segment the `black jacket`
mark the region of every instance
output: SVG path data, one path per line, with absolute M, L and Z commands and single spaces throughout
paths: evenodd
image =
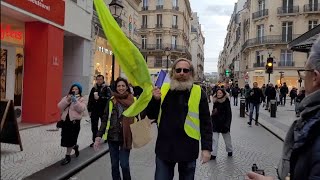
M 197 159 L 199 154 L 199 141 L 189 137 L 185 132 L 184 125 L 186 117 L 188 110 L 188 102 L 190 95 L 190 90 L 182 91 L 175 91 L 169 90 L 162 104 L 162 113 L 159 127 L 158 128 L 158 134 L 155 151 L 158 158 L 169 161 L 176 162 L 186 162 L 193 161 Z M 201 91 L 201 98 L 199 106 L 200 131 L 201 135 L 201 149 L 212 151 L 212 126 L 207 98 L 207 97 L 204 91 Z M 156 100 L 153 98 L 150 102 L 147 108 L 147 116 L 151 119 L 157 119 L 158 117 L 160 106 L 160 100 Z
M 213 111 L 211 118 L 212 118 L 213 132 L 225 133 L 230 132 L 231 122 L 232 118 L 232 114 L 230 102 L 229 97 L 226 95 L 225 97 L 219 100 L 216 100 L 216 98 L 214 98 Z
M 301 93 L 302 94 L 298 94 L 296 98 L 296 102 L 299 103 L 305 98 L 305 94 Z
M 265 95 L 267 96 L 268 100 L 275 100 L 276 98 L 276 89 L 273 87 L 269 87 L 271 86 L 267 87 Z
M 122 112 L 119 113 L 117 106 L 120 106 L 120 104 L 115 104 L 117 105 L 113 105 L 113 108 L 111 112 L 110 123 L 110 125 L 108 133 L 108 140 L 111 141 L 123 142 L 123 128 L 121 123 L 122 117 L 120 114 L 121 113 L 122 115 Z M 111 99 L 109 99 L 106 106 L 105 107 L 104 113 L 101 120 L 101 124 L 99 130 L 97 134 L 97 137 L 102 137 L 104 133 L 105 133 L 109 115 L 109 101 L 110 103 Z
M 258 104 L 262 102 L 264 98 L 262 91 L 260 88 L 252 88 L 250 92 L 249 93 L 249 97 L 250 95 L 249 99 L 250 103 L 253 103 Z M 253 95 L 250 94 L 253 93 Z
M 285 85 L 280 88 L 280 93 L 283 95 L 288 94 L 289 91 L 287 86 Z
M 234 87 L 233 89 L 232 87 L 231 94 L 233 97 L 238 97 L 238 96 L 240 92 L 240 91 L 239 87 Z
M 103 84 L 100 86 L 99 86 L 96 84 L 91 90 L 89 96 L 88 107 L 87 105 L 88 112 L 97 113 L 102 115 L 106 106 L 108 100 L 110 99 L 111 95 L 111 89 L 107 86 L 104 84 Z M 98 92 L 99 98 L 100 99 L 96 100 L 94 98 L 94 92 Z

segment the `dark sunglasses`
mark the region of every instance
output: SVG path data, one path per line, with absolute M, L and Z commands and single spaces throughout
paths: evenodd
M 181 73 L 182 70 L 183 72 L 184 73 L 189 73 L 190 71 L 190 69 L 186 69 L 182 68 L 184 69 L 180 68 L 179 68 L 175 69 L 176 74 L 177 73 Z

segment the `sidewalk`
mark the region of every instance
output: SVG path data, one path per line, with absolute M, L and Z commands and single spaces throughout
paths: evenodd
M 66 149 L 60 146 L 61 130 L 55 131 L 49 131 L 55 129 L 56 123 L 53 124 L 40 126 L 23 130 L 20 130 L 20 135 L 24 150 L 21 152 L 18 145 L 16 145 L 1 143 L 1 180 L 18 180 L 30 175 L 59 161 L 64 158 Z M 84 148 L 89 146 L 92 141 L 91 124 L 84 120 L 89 120 L 89 117 L 84 117 L 81 123 L 81 128 L 78 140 L 79 148 L 80 150 Z
M 259 122 L 264 126 L 284 140 L 287 133 L 287 132 L 292 124 L 296 119 L 298 119 L 295 115 L 295 106 L 293 105 L 291 106 L 289 102 L 286 106 L 278 106 L 278 108 L 276 114 L 276 118 L 274 118 L 270 117 L 270 113 L 266 110 L 264 110 L 264 108 L 260 110 L 260 115 Z

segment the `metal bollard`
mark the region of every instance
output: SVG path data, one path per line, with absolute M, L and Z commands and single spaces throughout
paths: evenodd
M 245 100 L 246 99 L 242 98 L 240 100 L 240 117 L 245 117 Z
M 270 100 L 270 117 L 274 117 L 275 119 L 276 116 L 277 104 L 276 100 Z

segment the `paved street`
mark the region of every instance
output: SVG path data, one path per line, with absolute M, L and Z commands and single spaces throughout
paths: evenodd
M 230 179 L 243 179 L 246 172 L 250 170 L 253 163 L 257 163 L 260 168 L 265 169 L 266 175 L 275 175 L 275 171 L 274 167 L 277 165 L 280 155 L 282 147 L 282 142 L 276 138 L 269 132 L 259 126 L 247 127 L 247 118 L 239 118 L 239 107 L 233 107 L 233 114 L 232 129 L 231 131 L 234 150 L 234 157 L 231 158 L 227 156 L 222 138 L 220 140 L 219 150 L 217 160 L 208 163 L 203 165 L 198 164 L 196 172 L 196 179 L 201 180 L 211 180 L 215 179 L 219 180 Z M 136 149 L 132 150 L 130 158 L 131 170 L 132 176 L 134 180 L 148 180 L 153 179 L 155 167 L 155 157 L 154 150 L 156 134 L 156 127 L 154 127 L 154 140 L 146 146 L 140 149 Z M 96 180 L 100 180 L 111 179 L 111 171 L 110 156 L 108 154 L 97 161 L 70 179 L 75 180 L 85 180 L 89 179 Z M 178 179 L 177 172 L 177 166 L 176 168 L 175 179 Z
M 61 160 L 65 155 L 65 148 L 60 147 L 60 143 L 61 135 L 60 137 L 61 130 L 57 131 L 46 131 L 54 129 L 56 124 L 49 125 L 33 128 L 20 131 L 20 134 L 24 150 L 21 152 L 18 145 L 14 145 L 1 143 L 1 180 L 16 180 L 21 179 L 34 173 L 56 162 Z M 88 146 L 91 142 L 91 124 L 83 120 L 81 124 L 81 128 L 78 141 L 79 149 L 82 149 Z

